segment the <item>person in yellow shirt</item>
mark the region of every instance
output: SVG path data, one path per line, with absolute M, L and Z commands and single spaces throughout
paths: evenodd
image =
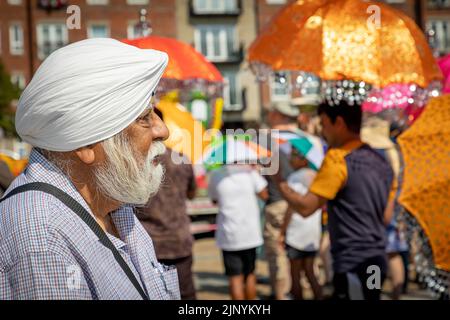
M 0 159 L 0 197 L 3 196 L 5 190 L 7 189 L 14 179 L 14 177 L 6 163 Z
M 329 145 L 329 149 L 319 170 L 306 195 L 301 195 L 292 190 L 283 179 L 281 174 L 274 176 L 281 193 L 294 211 L 305 217 L 309 216 L 326 204 L 328 213 L 328 219 L 334 275 L 333 279 L 334 293 L 333 297 L 337 299 L 362 299 L 375 300 L 380 298 L 381 289 L 386 273 L 385 240 L 385 222 L 391 220 L 393 204 L 389 199 L 394 193 L 395 187 L 392 169 L 384 158 L 360 139 L 362 112 L 360 105 L 351 105 L 342 100 L 336 103 L 322 103 L 318 110 L 320 116 L 323 135 Z

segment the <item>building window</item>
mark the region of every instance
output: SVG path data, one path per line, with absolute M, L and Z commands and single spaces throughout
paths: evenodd
M 10 51 L 11 55 L 22 55 L 24 51 L 24 38 L 23 29 L 21 25 L 19 24 L 12 24 L 9 29 L 10 47 Z
M 281 5 L 286 4 L 286 0 L 266 0 L 267 4 L 272 5 Z
M 26 82 L 24 74 L 20 72 L 12 72 L 10 78 L 12 83 L 16 85 L 22 90 L 25 88 Z
M 67 7 L 69 4 L 68 5 L 69 0 L 37 0 L 38 4 L 37 6 L 38 8 L 50 11 L 53 10 L 59 10 Z
M 105 24 L 95 23 L 88 25 L 87 35 L 88 33 L 88 38 L 105 38 L 109 37 L 109 27 Z
M 405 0 L 386 0 L 386 3 L 391 4 L 400 4 L 405 3 Z
M 225 81 L 224 92 L 224 110 L 229 111 L 238 111 L 242 109 L 241 97 L 239 87 L 238 79 L 237 75 L 237 71 L 233 72 L 234 71 L 224 71 L 222 73 Z
M 296 89 L 300 90 L 300 94 L 303 96 L 308 95 L 320 95 L 320 94 L 321 85 L 320 78 L 315 75 L 311 73 L 306 73 L 302 72 L 296 76 L 295 79 L 295 85 Z
M 213 62 L 227 61 L 230 57 L 234 55 L 237 50 L 236 33 L 235 27 L 231 25 L 203 25 L 197 27 L 195 31 L 195 48 Z
M 430 9 L 434 9 L 449 8 L 450 6 L 450 0 L 428 0 L 427 3 L 428 8 Z
M 39 58 L 42 60 L 44 59 L 54 51 L 64 46 L 68 43 L 68 32 L 65 23 L 46 23 L 44 24 L 39 24 L 37 27 L 38 53 Z
M 20 5 L 22 4 L 22 0 L 7 0 L 7 3 L 10 5 Z
M 150 24 L 146 22 L 147 23 L 143 24 L 140 22 L 136 20 L 137 21 L 129 21 L 127 27 L 127 38 L 130 39 L 134 39 L 144 37 L 146 37 L 150 35 L 152 31 L 152 28 Z
M 149 4 L 149 0 L 127 0 L 127 4 L 130 5 L 147 5 Z
M 127 31 L 127 38 L 130 39 L 135 39 L 141 36 L 139 29 L 137 26 L 138 21 L 130 21 L 128 22 Z
M 430 39 L 430 43 L 433 48 L 437 50 L 440 54 L 444 54 L 450 52 L 450 20 L 436 19 L 430 18 L 426 26 L 428 31 L 433 30 L 435 35 Z
M 110 0 L 86 0 L 86 3 L 89 5 L 108 5 L 109 1 Z
M 270 78 L 270 84 L 271 100 L 275 102 L 278 101 L 285 101 L 290 100 L 291 97 L 289 88 L 290 86 L 290 77 L 288 73 L 286 72 L 275 72 Z
M 193 5 L 194 3 L 194 12 L 202 14 L 209 13 L 231 13 L 238 12 L 238 4 L 237 0 L 194 0 Z

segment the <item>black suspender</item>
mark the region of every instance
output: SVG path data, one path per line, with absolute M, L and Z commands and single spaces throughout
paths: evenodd
M 45 192 L 53 196 L 58 199 L 81 218 L 97 236 L 102 244 L 109 249 L 110 249 L 113 254 L 115 259 L 133 285 L 139 293 L 143 300 L 150 300 L 133 273 L 116 248 L 103 230 L 89 212 L 78 202 L 68 194 L 51 184 L 39 182 L 34 182 L 28 184 L 22 185 L 14 189 L 1 199 L 0 198 L 0 203 L 5 200 L 17 194 L 33 190 Z

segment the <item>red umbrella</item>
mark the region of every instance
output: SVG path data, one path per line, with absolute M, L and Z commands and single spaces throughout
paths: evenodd
M 169 57 L 169 64 L 162 78 L 173 79 L 182 81 L 187 80 L 204 80 L 210 82 L 223 82 L 223 78 L 218 69 L 201 54 L 191 46 L 180 41 L 170 38 L 154 36 L 149 36 L 130 40 L 126 39 L 122 42 L 144 49 L 153 49 L 166 52 Z

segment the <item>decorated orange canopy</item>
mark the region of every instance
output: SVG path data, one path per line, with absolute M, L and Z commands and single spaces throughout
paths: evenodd
M 347 79 L 366 82 L 381 88 L 392 83 L 415 83 L 424 88 L 433 80 L 440 80 L 442 76 L 422 31 L 409 17 L 387 5 L 379 2 L 356 0 L 298 0 L 286 6 L 277 14 L 253 43 L 249 50 L 249 60 L 257 73 L 263 72 L 268 66 L 270 70 L 279 70 L 302 71 L 314 73 L 325 80 L 336 80 Z
M 202 79 L 211 82 L 223 82 L 223 78 L 217 68 L 191 46 L 175 39 L 156 36 L 150 36 L 129 40 L 121 40 L 128 44 L 145 49 L 153 49 L 166 52 L 169 56 L 169 62 L 163 77 L 164 78 L 179 80 Z
M 432 250 L 434 261 L 437 268 L 450 272 L 450 163 L 450 94 L 432 100 L 415 123 L 399 137 L 399 142 L 404 159 L 405 166 L 401 193 L 398 200 L 417 220 L 428 237 Z

